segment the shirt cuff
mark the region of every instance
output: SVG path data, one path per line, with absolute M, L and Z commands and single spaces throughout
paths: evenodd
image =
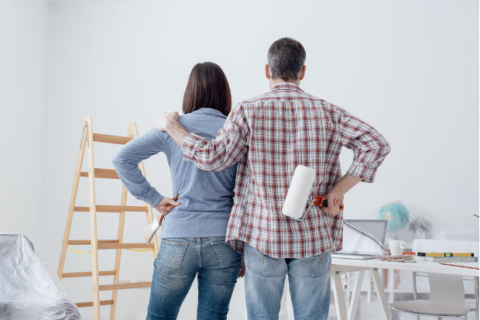
M 349 175 L 356 177 L 361 178 L 362 182 L 371 183 L 373 183 L 375 178 L 376 170 L 377 172 L 378 167 L 373 168 L 363 164 L 357 164 L 353 163 L 350 167 L 346 174 Z
M 144 202 L 148 203 L 152 208 L 155 208 L 160 202 L 164 197 L 158 192 L 157 192 L 155 188 L 150 189 L 144 198 Z
M 196 149 L 205 141 L 205 139 L 193 133 L 189 133 L 185 138 L 182 145 L 183 158 L 187 161 L 194 162 L 195 158 Z

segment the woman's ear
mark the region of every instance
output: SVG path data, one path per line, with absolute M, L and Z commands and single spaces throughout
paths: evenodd
M 270 79 L 271 78 L 268 64 L 266 64 L 265 67 L 265 75 L 267 79 Z

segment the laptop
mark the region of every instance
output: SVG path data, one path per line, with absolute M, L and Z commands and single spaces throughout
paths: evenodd
M 351 259 L 357 259 L 362 260 L 373 259 L 384 255 L 384 247 L 386 236 L 388 221 L 383 219 L 344 219 L 343 246 L 343 250 L 332 253 L 332 258 Z

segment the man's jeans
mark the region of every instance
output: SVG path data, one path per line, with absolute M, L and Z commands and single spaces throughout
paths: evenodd
M 197 274 L 198 276 L 198 298 L 197 319 L 207 320 L 226 319 L 231 298 L 242 263 L 242 256 L 226 244 L 224 237 L 212 237 L 210 238 L 179 238 L 163 239 L 157 258 L 154 263 L 154 270 L 147 320 L 165 320 L 176 319 L 181 306 Z
M 246 266 L 245 285 L 245 292 L 248 316 L 248 320 L 277 320 L 279 316 L 281 298 L 284 291 L 285 276 L 288 275 L 295 320 L 326 320 L 329 312 L 330 298 L 330 280 L 331 256 L 329 252 L 318 256 L 300 259 L 289 258 L 285 259 L 277 259 L 267 256 L 246 244 L 244 254 Z

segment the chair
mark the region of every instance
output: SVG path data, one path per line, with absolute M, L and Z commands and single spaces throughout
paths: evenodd
M 413 243 L 412 251 L 417 252 L 473 252 L 475 257 L 479 257 L 479 241 L 464 241 L 442 240 L 436 240 L 416 239 Z M 477 312 L 477 317 L 478 319 L 479 305 L 479 278 L 471 277 L 463 277 L 463 281 L 474 281 L 475 290 L 476 306 L 473 310 Z M 419 273 L 413 272 L 413 288 L 414 300 L 417 300 L 417 276 L 424 277 L 428 277 L 428 274 L 424 273 Z
M 417 300 L 394 302 L 390 304 L 390 320 L 393 320 L 393 311 L 401 311 L 417 315 L 422 315 L 436 317 L 460 317 L 465 320 L 467 319 L 467 313 L 471 310 L 470 306 L 465 304 L 465 293 L 462 276 L 454 275 L 449 275 L 429 273 L 428 275 L 430 286 L 430 300 Z
M 393 302 L 390 306 L 390 319 L 393 315 L 393 311 L 397 310 L 415 314 L 419 320 L 419 315 L 424 315 L 438 317 L 462 317 L 466 320 L 466 313 L 472 310 L 470 306 L 465 305 L 465 292 L 463 284 L 463 280 L 473 280 L 469 278 L 464 279 L 460 276 L 450 275 L 428 274 L 430 285 L 430 300 L 417 300 L 416 276 L 427 276 L 427 274 L 418 274 L 414 272 L 413 275 L 414 301 Z M 479 241 L 460 241 L 438 240 L 426 240 L 421 239 L 413 241 L 413 252 L 474 252 L 477 257 Z M 475 278 L 476 309 L 473 309 L 478 311 L 478 278 Z

